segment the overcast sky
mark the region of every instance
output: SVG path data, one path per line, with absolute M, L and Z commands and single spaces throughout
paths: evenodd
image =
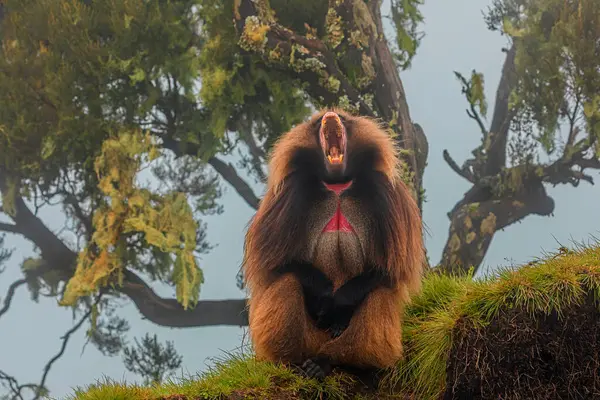
M 424 177 L 427 200 L 424 210 L 429 235 L 426 239 L 429 255 L 434 263 L 438 262 L 447 237 L 449 222 L 446 214 L 469 187 L 467 182 L 452 172 L 442 159 L 442 151 L 446 148 L 460 165 L 480 141 L 480 134 L 476 125 L 465 113 L 466 103 L 460 92 L 460 86 L 452 72 L 456 70 L 468 75 L 473 68 L 485 74 L 486 94 L 491 111 L 504 56 L 500 49 L 506 42 L 500 35 L 487 30 L 481 13 L 491 2 L 483 0 L 462 0 L 459 8 L 456 3 L 442 0 L 428 0 L 423 8 L 426 34 L 411 70 L 401 75 L 407 94 L 412 118 L 422 126 L 429 140 L 429 163 Z M 484 262 L 484 270 L 495 266 L 526 262 L 546 251 L 556 250 L 558 242 L 570 244 L 571 240 L 584 241 L 598 233 L 597 200 L 600 194 L 600 188 L 582 182 L 579 188 L 565 186 L 547 189 L 557 203 L 554 218 L 532 216 L 496 235 Z M 16 295 L 9 313 L 0 319 L 0 369 L 16 377 L 22 382 L 38 382 L 44 365 L 59 349 L 61 336 L 72 324 L 70 309 L 59 308 L 54 300 L 42 299 L 39 304 L 31 302 L 27 289 L 21 287 Z M 209 242 L 219 245 L 200 261 L 206 277 L 200 299 L 240 298 L 243 294 L 234 283 L 241 259 L 244 230 L 253 212 L 228 185 L 222 200 L 225 210 L 223 215 L 207 218 Z M 239 346 L 246 330 L 233 327 L 213 327 L 176 330 L 158 327 L 143 320 L 132 304 L 126 302 L 119 314 L 128 319 L 131 326 L 129 337 L 142 336 L 145 332 L 156 333 L 160 340 L 172 340 L 183 357 L 183 374 L 192 374 L 205 369 L 211 362 L 208 358 L 218 356 Z M 72 338 L 65 355 L 54 366 L 47 381 L 54 399 L 69 395 L 75 386 L 89 384 L 104 376 L 119 380 L 133 381 L 137 378 L 125 370 L 120 357 L 105 358 L 90 344 L 82 354 L 85 337 L 83 329 Z M 12 235 L 7 241 L 8 246 L 17 248 L 4 273 L 0 277 L 0 300 L 4 297 L 9 284 L 20 277 L 19 266 L 24 258 L 32 255 L 32 245 L 26 241 Z M 51 210 L 40 213 L 43 219 L 55 232 L 63 226 L 62 216 Z M 174 296 L 174 288 L 160 288 L 159 293 L 164 296 Z M 390 2 L 386 0 L 383 9 L 386 13 Z M 262 187 L 254 186 L 260 194 Z

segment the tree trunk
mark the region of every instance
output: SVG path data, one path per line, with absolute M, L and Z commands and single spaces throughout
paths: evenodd
M 500 199 L 491 199 L 480 202 L 468 202 L 456 208 L 450 215 L 451 223 L 449 230 L 449 237 L 442 254 L 442 259 L 438 267 L 441 272 L 450 273 L 467 273 L 471 267 L 475 273 L 482 262 L 496 232 L 532 214 L 547 216 L 554 211 L 554 200 L 548 196 L 541 182 L 528 184 L 529 189 L 520 194 Z
M 422 179 L 427 153 L 427 141 L 422 129 L 413 125 L 404 89 L 393 57 L 384 34 L 381 13 L 381 1 L 339 0 L 329 2 L 330 11 L 341 19 L 334 22 L 340 33 L 338 41 L 327 43 L 315 38 L 307 38 L 280 25 L 269 17 L 270 13 L 265 11 L 269 6 L 265 0 L 241 0 L 236 10 L 236 26 L 243 50 L 258 54 L 269 67 L 281 70 L 307 84 L 307 92 L 316 103 L 327 107 L 344 105 L 363 115 L 384 119 L 398 136 L 399 146 L 407 151 L 401 153 L 407 168 L 406 179 L 414 191 L 414 195 L 422 208 Z M 251 17 L 268 27 L 265 40 L 259 43 L 249 43 L 247 32 L 254 28 L 246 23 Z M 357 69 L 357 63 L 361 67 L 357 73 L 365 84 L 360 85 L 352 81 L 347 71 L 351 68 Z M 359 36 L 365 38 L 363 44 L 357 44 L 353 38 Z M 303 51 L 296 51 L 291 58 L 295 46 L 301 46 Z M 277 50 L 278 57 L 275 61 L 270 54 Z M 306 68 L 309 63 L 317 67 Z M 331 81 L 339 83 L 331 87 Z M 300 61 L 303 68 L 298 67 Z

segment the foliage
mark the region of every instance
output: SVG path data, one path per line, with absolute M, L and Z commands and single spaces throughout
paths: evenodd
M 474 156 L 459 166 L 445 150 L 443 157 L 453 170 L 472 185 L 450 212 L 451 225 L 440 265 L 445 270 L 479 268 L 497 230 L 505 228 L 531 215 L 552 216 L 556 204 L 546 191 L 546 185 L 570 184 L 577 187 L 582 181 L 594 184 L 594 177 L 585 170 L 600 169 L 599 115 L 600 99 L 598 92 L 600 85 L 600 13 L 595 0 L 493 0 L 485 18 L 489 30 L 498 31 L 508 39 L 508 46 L 497 90 L 489 127 L 484 121 L 487 111 L 487 105 L 483 90 L 483 76 L 473 70 L 470 80 L 455 72 L 462 85 L 462 91 L 469 103 L 468 116 L 476 122 L 482 134 L 481 143 L 470 153 Z M 492 215 L 496 223 L 482 235 L 474 235 L 471 229 L 474 213 L 471 209 L 475 204 L 484 215 Z
M 477 72 L 473 70 L 470 78 L 468 81 L 461 73 L 454 71 L 455 75 L 462 85 L 462 92 L 471 106 L 479 108 L 479 111 L 484 117 L 487 113 L 487 103 L 484 92 L 484 81 L 483 74 Z
M 146 334 L 142 339 L 141 343 L 135 338 L 135 346 L 125 348 L 123 356 L 125 365 L 128 370 L 144 377 L 145 384 L 148 385 L 152 383 L 157 384 L 161 383 L 172 374 L 174 370 L 178 369 L 181 365 L 182 361 L 182 357 L 177 354 L 172 342 L 167 341 L 165 346 L 159 343 L 156 335 L 152 336 Z
M 72 305 L 79 296 L 87 295 L 108 283 L 110 277 L 121 275 L 124 267 L 137 267 L 141 264 L 136 260 L 144 255 L 140 248 L 149 247 L 154 254 L 164 254 L 164 257 L 156 258 L 151 272 L 154 276 L 161 277 L 169 272 L 177 290 L 177 298 L 185 308 L 196 303 L 203 278 L 194 256 L 197 226 L 184 194 L 175 192 L 164 196 L 157 195 L 146 189 L 137 188 L 134 180 L 142 165 L 141 156 L 147 154 L 150 162 L 159 156 L 158 150 L 152 145 L 150 135 L 143 136 L 138 132 L 124 132 L 115 139 L 109 139 L 104 142 L 102 152 L 95 162 L 95 169 L 98 176 L 100 191 L 111 200 L 109 204 L 98 205 L 93 220 L 95 230 L 87 247 L 80 255 L 74 276 L 70 279 L 62 300 L 63 305 Z M 175 260 L 171 260 L 170 254 L 175 254 Z M 136 243 L 136 248 L 129 244 Z
M 208 0 L 199 0 L 199 15 L 203 24 L 201 35 L 204 42 L 199 55 L 201 88 L 200 95 L 203 106 L 211 110 L 209 124 L 211 132 L 220 137 L 228 130 L 236 131 L 243 140 L 247 140 L 248 135 L 256 134 L 256 138 L 266 152 L 279 134 L 305 119 L 309 112 L 304 94 L 299 83 L 277 70 L 268 67 L 255 55 L 240 51 L 238 43 L 239 38 L 232 21 L 232 12 L 234 8 L 234 0 L 219 2 Z
M 395 56 L 398 61 L 401 69 L 406 69 L 410 66 L 423 37 L 423 33 L 417 30 L 419 24 L 423 22 L 424 18 L 418 7 L 425 3 L 423 0 L 392 0 L 391 11 L 393 20 L 396 30 L 396 38 L 398 49 L 395 53 Z
M 143 270 L 155 279 L 178 281 L 178 298 L 187 306 L 195 301 L 201 277 L 191 251 L 207 249 L 203 232 L 198 232 L 184 194 L 171 193 L 163 195 L 132 187 L 139 170 L 130 165 L 129 171 L 117 170 L 127 165 L 114 165 L 113 170 L 94 171 L 107 155 L 120 159 L 119 146 L 136 145 L 137 129 L 149 129 L 156 135 L 166 132 L 165 122 L 173 112 L 178 115 L 174 136 L 191 134 L 204 115 L 192 106 L 195 98 L 194 85 L 198 77 L 197 41 L 194 31 L 198 20 L 191 12 L 194 1 L 163 2 L 138 0 L 94 2 L 91 7 L 77 0 L 62 1 L 7 1 L 8 13 L 2 23 L 3 46 L 0 61 L 0 86 L 2 90 L 0 123 L 4 128 L 0 136 L 1 168 L 16 179 L 26 198 L 45 204 L 60 196 L 75 200 L 68 210 L 69 217 L 86 220 L 86 213 L 96 224 L 94 232 L 75 231 L 76 235 L 88 236 L 87 248 L 80 255 L 77 277 L 70 285 L 65 302 L 72 305 L 74 297 L 97 289 L 96 285 L 123 266 L 131 266 Z M 197 194 L 196 212 L 209 213 L 217 208 L 214 199 L 217 195 L 214 178 L 205 175 L 203 179 L 196 178 L 197 183 L 207 182 L 205 193 Z M 215 141 L 205 140 L 203 151 L 214 152 Z M 109 175 L 118 180 L 119 194 L 113 190 Z M 175 262 L 169 261 L 169 251 L 176 254 Z M 185 248 L 174 252 L 180 241 L 185 244 Z M 159 168 L 165 157 L 155 162 Z M 184 239 L 174 238 L 181 233 L 185 235 Z M 112 196 L 110 204 L 106 202 L 106 196 Z M 172 263 L 174 272 L 168 273 Z
M 517 113 L 522 125 L 528 121 L 538 128 L 539 134 L 533 137 L 543 150 L 551 154 L 556 151 L 556 134 L 560 125 L 565 124 L 569 133 L 576 129 L 586 133 L 587 137 L 576 143 L 568 152 L 575 152 L 584 149 L 595 155 L 600 155 L 598 140 L 600 133 L 600 96 L 597 91 L 600 86 L 599 42 L 600 38 L 600 12 L 594 0 L 563 1 L 559 0 L 512 0 L 496 3 L 487 18 L 490 26 L 512 37 L 517 45 L 517 52 L 515 60 L 518 83 L 511 97 L 511 106 Z
M 574 250 L 563 248 L 557 253 L 532 262 L 518 269 L 505 268 L 496 275 L 473 281 L 470 275 L 456 276 L 441 275 L 433 272 L 425 277 L 422 291 L 405 311 L 403 335 L 406 359 L 384 376 L 382 390 L 375 398 L 384 398 L 388 395 L 406 393 L 420 399 L 436 399 L 444 391 L 447 357 L 454 335 L 453 331 L 458 320 L 465 320 L 475 327 L 484 327 L 500 313 L 515 309 L 532 316 L 539 312 L 545 315 L 557 310 L 560 319 L 567 316 L 562 311 L 585 301 L 588 293 L 592 294 L 595 300 L 600 300 L 600 245 L 580 246 Z M 101 399 L 119 396 L 128 396 L 133 399 L 172 395 L 178 395 L 210 399 L 225 398 L 235 393 L 267 397 L 284 391 L 286 398 L 296 398 L 300 390 L 315 397 L 317 389 L 338 399 L 348 394 L 350 376 L 338 374 L 331 375 L 321 386 L 312 380 L 302 380 L 289 369 L 257 360 L 250 354 L 232 356 L 217 362 L 215 368 L 199 379 L 185 379 L 181 382 L 149 387 L 130 386 L 108 382 L 77 391 L 74 399 Z

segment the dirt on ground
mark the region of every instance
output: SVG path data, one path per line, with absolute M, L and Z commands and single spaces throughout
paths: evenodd
M 562 317 L 555 313 L 548 315 L 537 314 L 533 315 L 517 310 L 502 312 L 487 326 L 478 329 L 466 320 L 460 320 L 454 332 L 453 345 L 449 356 L 444 400 L 459 399 L 479 400 L 498 399 L 507 400 L 526 399 L 530 400 L 541 399 L 600 399 L 600 314 L 598 305 L 590 295 L 583 305 L 570 307 L 564 310 Z

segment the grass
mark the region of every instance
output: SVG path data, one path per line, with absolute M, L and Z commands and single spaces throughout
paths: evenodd
M 327 394 L 328 399 L 345 399 L 345 387 L 353 383 L 353 379 L 348 376 L 339 375 L 333 375 L 327 378 L 324 382 L 320 383 L 315 380 L 304 379 L 289 369 L 270 363 L 257 361 L 251 355 L 237 354 L 232 353 L 214 363 L 208 372 L 196 378 L 186 378 L 176 382 L 172 381 L 158 385 L 144 387 L 137 385 L 129 385 L 106 380 L 85 388 L 77 389 L 70 399 L 77 400 L 113 400 L 198 399 L 222 399 L 230 396 L 234 398 L 262 398 L 279 395 L 285 393 L 285 398 L 321 398 L 323 394 Z
M 503 268 L 494 275 L 475 280 L 470 276 L 446 276 L 433 273 L 424 278 L 422 291 L 406 309 L 403 328 L 405 359 L 383 377 L 381 392 L 373 398 L 393 397 L 408 394 L 423 400 L 439 398 L 445 389 L 446 369 L 450 350 L 457 333 L 457 321 L 468 321 L 469 326 L 483 328 L 500 313 L 517 310 L 534 318 L 540 313 L 557 312 L 560 318 L 565 310 L 581 304 L 590 292 L 596 299 L 600 299 L 600 245 L 592 246 L 578 246 L 573 250 L 562 248 L 555 253 L 516 269 Z M 340 374 L 332 375 L 322 383 L 301 378 L 290 370 L 273 364 L 257 361 L 250 355 L 232 355 L 220 360 L 206 373 L 200 376 L 153 387 L 144 387 L 104 382 L 77 391 L 71 399 L 82 400 L 131 399 L 166 399 L 174 395 L 180 395 L 179 399 L 272 398 L 343 399 L 352 391 L 352 378 Z

